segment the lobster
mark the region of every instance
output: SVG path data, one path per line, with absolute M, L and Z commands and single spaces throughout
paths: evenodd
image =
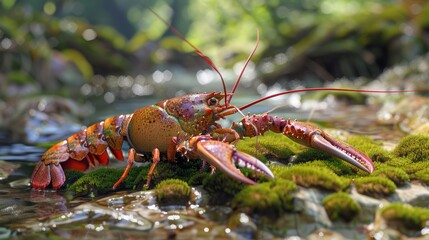
M 152 162 L 148 175 L 146 187 L 150 186 L 151 177 L 157 165 L 161 160 L 161 153 L 165 153 L 168 161 L 174 162 L 177 151 L 189 158 L 199 158 L 236 180 L 248 184 L 257 184 L 254 181 L 244 176 L 236 166 L 249 168 L 260 172 L 270 178 L 274 178 L 273 174 L 267 166 L 253 156 L 237 150 L 232 143 L 236 143 L 241 138 L 258 136 L 267 131 L 271 131 L 282 134 L 301 144 L 324 151 L 349 163 L 369 173 L 373 172 L 374 168 L 372 160 L 359 150 L 346 143 L 336 140 L 317 127 L 307 123 L 285 119 L 268 114 L 250 115 L 245 116 L 237 123 L 233 123 L 230 128 L 223 128 L 217 121 L 229 115 L 237 113 L 253 105 L 270 98 L 293 92 L 331 90 L 365 92 L 395 92 L 391 91 L 364 90 L 329 88 L 312 88 L 295 90 L 279 93 L 259 99 L 240 107 L 230 105 L 231 100 L 247 65 L 256 50 L 259 40 L 259 32 L 256 45 L 247 60 L 231 91 L 227 92 L 224 79 L 212 61 L 173 28 L 170 24 L 166 23 L 178 36 L 189 44 L 219 75 L 223 85 L 223 92 L 201 93 L 185 95 L 161 101 L 155 104 L 138 109 L 131 113 L 108 118 L 76 133 L 65 140 L 59 142 L 47 150 L 36 165 L 30 180 L 31 187 L 37 189 L 44 189 L 51 185 L 56 190 L 62 187 L 65 181 L 64 169 L 75 169 L 83 171 L 90 167 L 109 164 L 109 158 L 107 147 L 117 160 L 124 160 L 122 149 L 123 142 L 127 141 L 130 146 L 127 159 L 127 165 L 121 177 L 112 187 L 116 189 L 125 178 L 135 161 L 143 161 L 142 156 L 152 155 Z M 214 138 L 215 134 L 224 134 L 224 139 Z M 406 92 L 406 90 L 398 90 L 397 92 Z
M 352 146 L 334 139 L 314 126 L 303 122 L 287 120 L 267 114 L 245 116 L 238 124 L 233 124 L 232 128 L 222 128 L 216 121 L 238 111 L 238 107 L 219 103 L 225 96 L 219 92 L 191 94 L 161 101 L 153 105 L 138 109 L 131 114 L 115 116 L 94 124 L 74 134 L 65 140 L 59 142 L 46 151 L 37 164 L 31 177 L 31 187 L 38 189 L 43 189 L 51 185 L 53 189 L 58 189 L 65 183 L 65 175 L 63 169 L 75 169 L 83 171 L 98 164 L 107 165 L 109 161 L 107 147 L 117 159 L 124 160 L 122 152 L 122 144 L 125 139 L 131 147 L 128 153 L 127 166 L 123 174 L 112 188 L 116 188 L 126 177 L 134 162 L 142 160 L 141 155 L 151 153 L 153 159 L 146 186 L 150 185 L 150 179 L 157 164 L 161 160 L 160 153 L 165 152 L 169 161 L 174 161 L 177 151 L 191 157 L 197 156 L 231 177 L 246 184 L 256 184 L 253 180 L 247 178 L 237 169 L 236 165 L 254 169 L 269 177 L 274 178 L 272 172 L 260 161 L 252 156 L 237 150 L 230 143 L 215 139 L 209 133 L 219 133 L 233 136 L 234 141 L 244 137 L 253 137 L 263 133 L 268 130 L 283 134 L 296 141 L 307 146 L 323 150 L 352 164 L 370 173 L 374 170 L 374 166 L 370 158 Z

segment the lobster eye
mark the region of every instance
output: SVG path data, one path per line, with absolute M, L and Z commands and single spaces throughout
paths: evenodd
M 219 101 L 217 98 L 213 97 L 209 99 L 208 98 L 207 104 L 210 106 L 217 105 Z

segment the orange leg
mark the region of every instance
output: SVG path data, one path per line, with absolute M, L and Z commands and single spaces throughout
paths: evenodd
M 157 165 L 160 161 L 160 152 L 158 148 L 154 148 L 152 152 L 153 158 L 153 162 L 150 169 L 148 174 L 148 178 L 146 184 L 146 190 L 149 189 L 150 182 L 154 171 Z
M 176 163 L 176 159 L 175 159 L 177 151 L 177 147 L 178 139 L 177 137 L 172 137 L 174 138 L 171 138 L 169 143 L 168 145 L 167 156 L 167 160 L 171 163 Z
M 135 161 L 136 153 L 135 149 L 131 148 L 129 149 L 128 155 L 127 166 L 122 175 L 120 179 L 113 185 L 113 189 L 116 189 L 121 182 L 126 178 L 129 172 Z
M 217 139 L 225 142 L 232 143 L 235 145 L 240 138 L 239 134 L 234 130 L 230 128 L 219 128 L 214 130 L 213 129 L 213 133 L 218 134 L 218 137 L 223 136 L 223 139 Z

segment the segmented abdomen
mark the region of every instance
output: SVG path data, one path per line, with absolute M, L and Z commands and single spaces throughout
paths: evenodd
M 109 161 L 108 154 L 106 150 L 108 146 L 115 157 L 119 160 L 123 160 L 122 150 L 121 150 L 128 122 L 132 114 L 124 115 L 110 117 L 103 121 L 94 124 L 74 134 L 68 138 L 56 144 L 45 152 L 41 159 L 46 165 L 52 163 L 56 164 L 60 163 L 64 169 L 70 169 L 85 170 L 90 166 L 94 166 L 98 164 L 107 165 Z

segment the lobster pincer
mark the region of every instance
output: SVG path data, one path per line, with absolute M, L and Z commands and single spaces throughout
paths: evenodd
M 315 130 L 312 134 L 310 142 L 310 147 L 321 150 L 335 157 L 342 159 L 364 171 L 371 173 L 374 171 L 374 166 L 372 160 L 367 156 L 363 153 L 357 149 L 345 143 L 335 139 L 331 137 L 331 136 L 320 130 Z
M 237 150 L 234 145 L 224 142 L 212 139 L 212 137 L 208 135 L 200 135 L 193 137 L 188 141 L 183 142 L 178 148 L 179 151 L 188 156 L 194 157 L 198 157 L 207 162 L 217 169 L 234 179 L 240 182 L 251 185 L 255 185 L 257 183 L 244 176 L 240 170 L 236 167 L 247 168 L 253 170 L 273 179 L 274 175 L 266 165 L 256 158 L 243 152 Z

